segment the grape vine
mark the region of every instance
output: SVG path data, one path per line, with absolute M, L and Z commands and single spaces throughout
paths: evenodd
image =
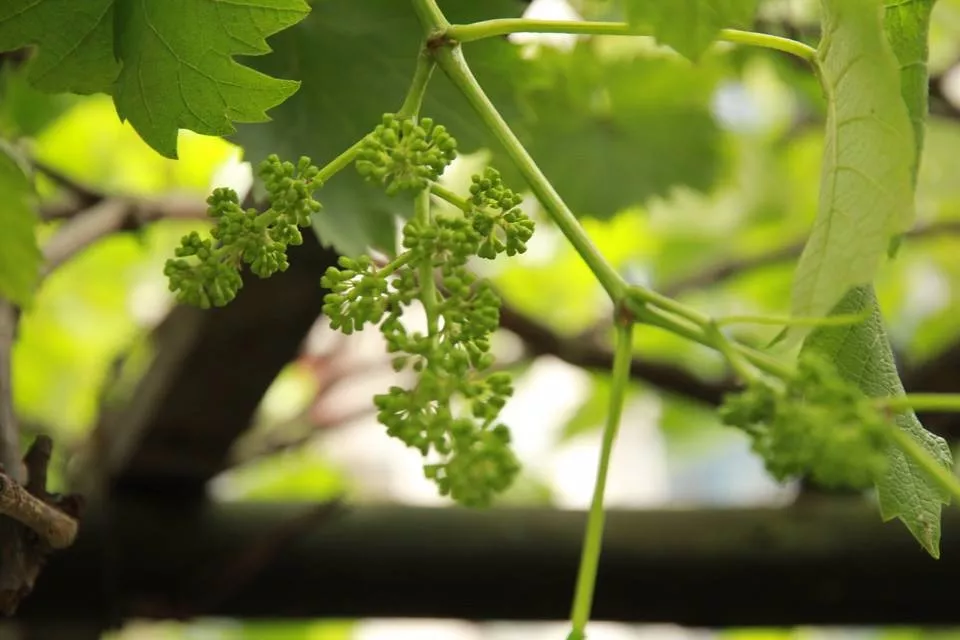
M 960 485 L 925 433 L 902 425 L 916 407 L 957 405 L 956 397 L 904 396 L 894 369 L 885 365 L 865 376 L 852 376 L 849 359 L 830 342 L 838 335 L 853 335 L 885 346 L 887 340 L 872 298 L 850 315 L 840 298 L 868 284 L 890 236 L 905 230 L 913 197 L 909 176 L 916 170 L 921 142 L 912 138 L 917 115 L 900 102 L 897 58 L 905 40 L 926 38 L 925 31 L 885 33 L 882 17 L 867 0 L 823 0 L 825 38 L 818 50 L 787 39 L 701 24 L 706 41 L 666 30 L 666 15 L 654 15 L 654 35 L 690 57 L 700 56 L 714 38 L 798 55 L 818 72 L 830 107 L 828 147 L 842 146 L 840 156 L 825 158 L 823 208 L 794 285 L 795 318 L 758 320 L 783 324 L 792 340 L 810 335 L 796 364 L 730 338 L 722 327 L 752 318 L 714 318 L 650 289 L 628 284 L 599 251 L 472 74 L 460 43 L 521 31 L 614 35 L 639 33 L 635 16 L 652 16 L 634 4 L 627 23 L 565 23 L 520 19 L 451 26 L 434 0 L 413 0 L 425 38 L 408 95 L 399 112 L 386 114 L 375 128 L 331 164 L 319 169 L 304 157 L 295 165 L 271 156 L 259 168 L 271 202 L 265 211 L 241 208 L 236 193 L 222 188 L 210 196 L 211 237 L 187 236 L 165 269 L 179 300 L 204 307 L 222 306 L 238 295 L 243 265 L 262 278 L 287 268 L 286 247 L 301 242 L 300 229 L 322 210 L 312 193 L 350 162 L 367 182 L 392 196 L 413 198 L 414 214 L 403 226 L 400 253 L 380 264 L 367 255 L 343 257 L 322 276 L 324 311 L 331 327 L 347 334 L 377 325 L 384 337 L 395 368 L 413 380 L 407 387 L 394 386 L 372 399 L 387 433 L 425 456 L 424 471 L 442 494 L 468 506 L 485 506 L 510 485 L 521 466 L 510 447 L 510 432 L 498 417 L 514 390 L 509 374 L 491 371 L 490 337 L 499 327 L 500 300 L 490 284 L 474 275 L 470 263 L 523 254 L 535 226 L 520 206 L 522 199 L 492 166 L 473 176 L 468 195 L 453 194 L 438 182 L 457 154 L 457 141 L 446 127 L 418 113 L 434 67 L 444 73 L 506 152 L 545 211 L 590 268 L 615 305 L 617 322 L 614 385 L 572 613 L 570 639 L 583 639 L 590 612 L 604 525 L 603 506 L 606 471 L 618 428 L 632 350 L 632 328 L 639 324 L 658 327 L 721 352 L 744 388 L 726 398 L 719 415 L 726 424 L 743 430 L 775 479 L 809 476 L 822 485 L 881 489 L 893 474 L 903 482 L 924 482 L 938 499 L 960 498 Z M 847 251 L 837 233 L 854 233 L 868 228 L 871 242 L 858 243 L 856 265 L 831 280 L 825 275 Z M 901 517 L 931 554 L 938 554 L 937 537 L 913 527 L 930 519 L 902 504 L 883 510 Z M 848 92 L 862 90 L 863 77 L 878 78 L 871 101 L 853 103 Z M 845 123 L 863 129 L 856 135 L 869 136 L 869 154 L 848 142 Z M 436 197 L 453 204 L 458 213 L 439 213 L 433 205 Z M 425 316 L 426 331 L 411 329 L 412 313 Z M 883 112 L 884 130 L 878 133 L 869 115 Z M 897 201 L 888 199 L 880 184 L 896 191 Z M 831 49 L 835 39 L 844 39 L 849 48 Z M 906 475 L 902 468 L 919 469 L 920 479 Z M 828 224 L 842 207 L 842 224 Z

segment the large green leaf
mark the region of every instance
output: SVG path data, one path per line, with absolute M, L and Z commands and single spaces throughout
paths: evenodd
M 689 59 L 696 60 L 715 39 L 722 28 L 738 26 L 747 26 L 752 22 L 759 0 L 627 0 L 625 9 L 628 21 L 637 26 L 651 29 L 658 42 L 671 47 Z
M 29 304 L 38 281 L 41 256 L 35 235 L 35 227 L 39 219 L 33 207 L 34 194 L 32 183 L 23 171 L 19 163 L 0 145 L 0 295 L 18 305 L 25 306 Z
M 823 0 L 823 38 L 818 50 L 828 108 L 819 209 L 813 229 L 799 262 L 793 290 L 793 312 L 800 316 L 824 316 L 831 310 L 850 288 L 870 283 L 894 235 L 907 229 L 913 218 L 912 162 L 906 161 L 914 156 L 914 136 L 907 108 L 900 94 L 899 64 L 882 31 L 882 6 L 875 0 Z
M 903 395 L 903 390 L 872 287 L 859 287 L 849 292 L 834 311 L 838 314 L 856 314 L 871 309 L 869 320 L 854 326 L 821 328 L 812 332 L 805 341 L 803 350 L 824 354 L 834 362 L 845 379 L 856 382 L 862 391 L 870 397 L 887 397 Z M 949 502 L 949 495 L 930 479 L 928 475 L 892 444 L 888 452 L 889 468 L 877 485 L 881 514 L 885 521 L 899 517 L 914 536 L 932 556 L 939 557 L 940 524 L 941 504 Z M 914 414 L 910 412 L 897 417 L 897 426 L 909 434 L 934 458 L 948 469 L 952 466 L 951 453 L 945 441 L 924 429 Z
M 270 51 L 265 38 L 302 20 L 310 10 L 303 0 L 10 0 L 0 7 L 0 52 L 32 44 L 39 46 L 40 54 L 30 73 L 34 83 L 45 91 L 104 92 L 113 94 L 119 117 L 130 121 L 142 138 L 163 155 L 176 158 L 177 132 L 183 128 L 210 135 L 228 135 L 235 130 L 232 122 L 261 122 L 267 120 L 266 111 L 289 97 L 299 87 L 296 81 L 275 79 L 234 62 L 233 55 L 260 56 Z

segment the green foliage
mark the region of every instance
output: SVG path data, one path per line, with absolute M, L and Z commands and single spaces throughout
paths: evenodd
M 722 60 L 706 61 L 694 68 L 683 60 L 648 58 L 627 53 L 607 57 L 596 42 L 583 41 L 569 51 L 543 50 L 531 65 L 530 79 L 517 89 L 525 117 L 516 123 L 519 138 L 577 216 L 609 219 L 623 209 L 652 198 L 667 196 L 676 185 L 706 192 L 717 180 L 722 157 L 720 132 L 710 111 L 710 102 L 725 69 Z M 504 154 L 495 153 L 493 162 L 505 167 L 504 174 L 510 181 L 517 180 Z
M 674 0 L 670 2 L 652 2 L 648 0 L 626 0 L 626 14 L 629 22 L 640 27 L 651 27 L 658 42 L 671 47 L 691 60 L 697 60 L 715 39 L 722 28 L 737 26 L 749 26 L 752 22 L 759 0 Z
M 236 191 L 226 188 L 216 189 L 208 199 L 208 213 L 215 223 L 208 238 L 202 238 L 198 232 L 192 232 L 183 238 L 174 258 L 167 261 L 164 272 L 169 279 L 169 289 L 176 293 L 179 301 L 205 308 L 227 305 L 242 286 L 240 270 L 243 264 L 247 264 L 255 275 L 265 278 L 288 268 L 286 253 L 288 245 L 301 245 L 303 240 L 299 227 L 310 226 L 310 216 L 322 207 L 312 196 L 318 171 L 305 156 L 295 166 L 289 162 L 281 162 L 276 155 L 267 158 L 260 166 L 259 172 L 266 185 L 272 206 L 261 213 L 256 208 L 242 209 Z
M 429 205 L 403 228 L 402 254 L 380 269 L 367 256 L 340 259 L 340 268 L 329 268 L 321 283 L 331 291 L 325 297 L 324 312 L 333 328 L 348 334 L 379 323 L 396 369 L 414 372 L 417 381 L 409 390 L 396 386 L 373 399 L 388 433 L 425 455 L 438 457 L 440 461 L 424 464 L 425 475 L 436 482 L 441 494 L 467 505 L 484 506 L 510 486 L 520 468 L 511 450 L 509 430 L 496 419 L 513 390 L 509 373 L 488 372 L 493 364 L 489 338 L 499 325 L 499 299 L 488 284 L 468 271 L 467 262 L 474 256 L 492 259 L 501 254 L 513 255 L 524 252 L 534 226 L 518 207 L 521 197 L 504 186 L 497 171 L 489 168 L 481 175 L 473 176 L 470 202 L 461 216 L 430 216 Z M 391 193 L 407 189 L 423 192 L 453 158 L 456 143 L 442 126 L 425 117 L 417 123 L 387 113 L 373 134 L 367 137 L 356 163 L 358 171 Z M 422 304 L 427 316 L 427 333 L 412 331 L 402 322 L 414 301 Z
M 544 50 L 526 59 L 506 40 L 494 39 L 465 44 L 464 53 L 485 91 L 577 215 L 609 218 L 623 208 L 656 196 L 666 196 L 677 185 L 704 191 L 716 183 L 722 159 L 720 135 L 710 111 L 710 100 L 723 66 L 714 60 L 695 70 L 680 61 L 648 60 L 628 50 L 611 54 L 597 43 L 583 42 L 570 52 Z M 273 76 L 299 78 L 303 85 L 293 97 L 271 111 L 271 122 L 239 127 L 235 138 L 254 161 L 274 152 L 285 158 L 306 155 L 318 161 L 330 159 L 368 133 L 367 123 L 377 120 L 388 105 L 401 103 L 417 56 L 420 28 L 408 3 L 396 0 L 327 0 L 314 4 L 310 17 L 270 40 L 275 53 L 250 60 L 254 67 Z M 388 199 L 382 191 L 363 189 L 357 176 L 341 175 L 324 189 L 325 215 L 315 217 L 314 224 L 321 242 L 351 256 L 373 247 L 389 253 L 393 250 L 393 215 L 410 216 L 411 210 L 407 199 Z M 457 132 L 461 152 L 490 148 L 492 161 L 510 184 L 519 184 L 520 174 L 465 101 L 442 74 L 435 74 L 424 102 L 424 111 Z M 511 0 L 478 3 L 471 0 L 445 0 L 441 7 L 452 23 L 519 16 L 524 4 Z
M 799 316 L 817 317 L 828 314 L 850 288 L 870 283 L 890 243 L 891 237 L 907 229 L 913 220 L 912 164 L 903 160 L 914 156 L 913 137 L 909 114 L 900 94 L 899 65 L 884 36 L 881 20 L 882 12 L 875 0 L 826 0 L 824 6 L 824 35 L 818 50 L 822 80 L 828 108 L 818 216 L 797 268 L 793 293 L 793 312 Z
M 888 444 L 886 433 L 891 424 L 880 410 L 852 383 L 843 378 L 831 362 L 811 352 L 800 359 L 797 375 L 782 385 L 760 379 L 754 382 L 743 392 L 726 398 L 719 415 L 725 423 L 743 429 L 752 440 L 753 448 L 763 459 L 771 475 L 781 481 L 806 474 L 824 486 L 844 486 L 863 488 L 873 485 L 886 469 Z
M 22 306 L 29 305 L 39 278 L 39 270 L 42 258 L 35 235 L 35 228 L 38 222 L 35 206 L 33 185 L 18 162 L 5 146 L 0 146 L 0 192 L 3 196 L 3 204 L 0 208 L 0 296 Z
M 297 93 L 271 112 L 271 122 L 239 127 L 234 139 L 244 147 L 246 155 L 256 161 L 274 152 L 282 157 L 308 156 L 318 161 L 331 159 L 369 133 L 369 124 L 378 121 L 384 112 L 401 104 L 417 59 L 421 30 L 409 2 L 393 0 L 324 0 L 315 4 L 306 20 L 272 38 L 273 54 L 250 60 L 253 67 L 272 76 L 298 78 L 303 83 Z M 356 255 L 372 248 L 392 254 L 395 242 L 395 216 L 407 217 L 413 212 L 408 198 L 390 198 L 383 190 L 365 188 L 361 175 L 344 173 L 324 189 L 324 215 L 314 217 L 314 227 L 320 241 L 346 255 Z M 469 55 L 488 92 L 512 122 L 520 119 L 514 92 L 528 74 L 522 57 L 510 43 L 490 41 L 471 45 Z M 422 109 L 456 132 L 460 150 L 471 151 L 492 143 L 481 122 L 470 113 L 466 102 L 441 75 L 434 75 Z M 468 22 L 492 16 L 518 17 L 524 6 L 512 0 L 477 3 L 470 0 L 444 0 L 442 9 L 453 21 Z
M 310 9 L 303 0 L 267 0 L 254 5 L 216 0 L 145 0 L 138 2 L 116 2 L 112 0 L 13 0 L 0 9 L 0 52 L 33 44 L 41 51 L 29 74 L 34 84 L 49 92 L 112 93 L 119 117 L 130 121 L 144 140 L 166 157 L 176 158 L 178 129 L 184 128 L 208 135 L 226 135 L 234 132 L 233 122 L 261 122 L 268 119 L 265 112 L 293 94 L 299 85 L 294 81 L 275 79 L 234 62 L 233 55 L 259 56 L 270 51 L 265 38 L 302 20 Z

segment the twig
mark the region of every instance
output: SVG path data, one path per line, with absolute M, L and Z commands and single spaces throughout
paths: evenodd
M 97 241 L 115 232 L 137 228 L 147 223 L 162 219 L 202 220 L 207 218 L 207 205 L 203 200 L 189 196 L 169 196 L 158 200 L 109 198 L 102 200 L 93 206 L 70 217 L 44 246 L 45 267 L 44 276 Z
M 62 207 L 44 208 L 40 210 L 41 217 L 45 222 L 63 218 L 69 218 L 105 199 L 105 195 L 75 180 L 59 170 L 35 158 L 31 158 L 30 163 L 36 171 L 43 174 L 71 195 L 74 201 L 69 207 Z
M 5 474 L 0 473 L 0 513 L 14 519 L 32 529 L 54 549 L 66 548 L 72 544 L 77 534 L 78 524 L 75 519 L 31 494 L 22 486 Z
M 593 342 L 579 337 L 565 338 L 558 335 L 546 326 L 504 304 L 500 313 L 501 327 L 510 331 L 523 340 L 529 350 L 535 355 L 551 355 L 578 367 L 595 370 L 609 370 L 613 360 L 612 351 Z M 706 381 L 678 367 L 634 358 L 630 364 L 630 378 L 643 381 L 664 391 L 681 395 L 711 405 L 720 405 L 725 394 L 734 390 L 735 386 L 732 380 L 713 382 Z
M 800 257 L 806 242 L 801 240 L 749 258 L 734 259 L 714 264 L 697 273 L 676 280 L 659 289 L 662 294 L 673 297 L 685 292 L 718 284 L 752 270 L 788 261 Z M 960 220 L 946 220 L 919 225 L 903 235 L 907 238 L 926 238 L 939 236 L 960 234 Z
M 0 297 L 0 464 L 8 475 L 16 481 L 21 481 L 23 477 L 20 458 L 20 442 L 19 429 L 13 403 L 12 380 L 12 351 L 16 336 L 18 320 L 18 310 L 12 303 Z

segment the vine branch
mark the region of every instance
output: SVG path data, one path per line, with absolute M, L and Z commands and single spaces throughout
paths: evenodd
M 444 30 L 444 36 L 452 40 L 463 43 L 516 33 L 555 33 L 581 35 L 652 36 L 652 29 L 623 22 L 608 22 L 530 19 L 524 18 L 487 20 L 463 25 L 453 25 Z M 717 41 L 760 47 L 788 53 L 809 62 L 815 61 L 816 49 L 798 41 L 783 37 L 761 33 L 731 29 L 722 29 L 717 36 Z

